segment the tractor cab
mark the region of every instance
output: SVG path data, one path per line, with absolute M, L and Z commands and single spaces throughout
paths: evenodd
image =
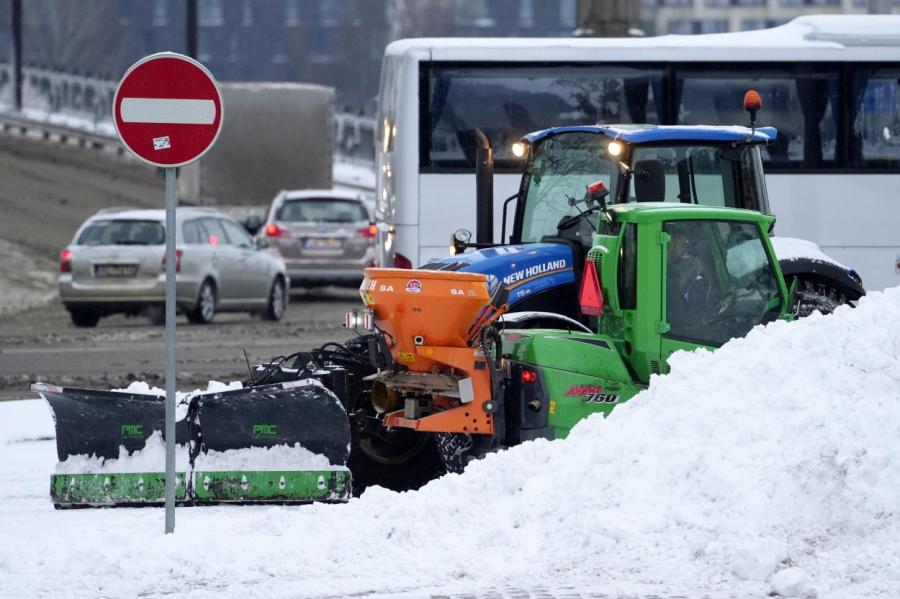
M 511 239 L 511 243 L 526 243 L 559 238 L 568 239 L 590 248 L 596 217 L 575 218 L 587 208 L 582 201 L 587 186 L 601 180 L 609 191 L 607 202 L 611 204 L 662 202 L 745 209 L 770 214 L 759 146 L 775 139 L 777 134 L 774 128 L 631 125 L 599 125 L 550 128 L 524 137 L 522 151 L 528 157 L 521 183 Z
M 787 317 L 789 295 L 767 233 L 774 219 L 767 215 L 730 209 L 653 202 L 618 205 L 610 208 L 588 254 L 579 295 L 581 312 L 596 317 L 596 331 L 613 343 L 637 380 L 645 384 L 651 375 L 667 372 L 667 359 L 675 351 L 703 346 L 711 348 L 719 347 L 730 339 L 745 336 L 753 327 Z

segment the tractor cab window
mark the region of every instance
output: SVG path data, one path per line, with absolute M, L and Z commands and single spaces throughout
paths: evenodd
M 666 319 L 671 327 L 667 336 L 712 346 L 720 346 L 732 338 L 745 336 L 754 326 L 775 320 L 780 313 L 781 297 L 769 255 L 765 251 L 759 228 L 753 223 L 734 221 L 685 220 L 666 222 L 664 229 L 670 235 L 666 260 Z
M 766 212 L 767 208 L 759 190 L 760 182 L 756 174 L 758 166 L 758 147 L 747 145 L 732 147 L 728 145 L 693 145 L 639 146 L 633 147 L 628 202 L 676 202 L 725 207 L 744 208 Z
M 597 222 L 597 214 L 593 213 L 563 230 L 559 229 L 560 221 L 588 208 L 583 201 L 587 185 L 602 180 L 610 191 L 609 200 L 614 197 L 618 171 L 617 163 L 606 153 L 609 138 L 592 133 L 573 132 L 549 137 L 535 148 L 532 166 L 526 185 L 521 242 L 537 242 L 546 236 L 557 236 L 572 237 L 589 247 L 592 241 L 591 235 Z

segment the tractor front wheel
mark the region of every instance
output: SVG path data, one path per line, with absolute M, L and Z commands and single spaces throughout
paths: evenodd
M 841 305 L 850 304 L 849 298 L 841 291 L 824 281 L 810 279 L 800 276 L 796 277 L 797 286 L 793 298 L 792 311 L 795 317 L 802 318 L 810 315 L 817 310 L 823 314 L 830 314 Z M 792 285 L 791 280 L 787 284 Z

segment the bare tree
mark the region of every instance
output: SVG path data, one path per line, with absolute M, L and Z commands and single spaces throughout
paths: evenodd
M 100 74 L 118 73 L 123 52 L 123 39 L 115 34 L 119 26 L 116 3 L 99 0 L 82 0 L 75 2 L 68 0 L 29 0 L 23 7 L 23 54 L 26 62 L 40 64 L 67 71 L 75 70 Z

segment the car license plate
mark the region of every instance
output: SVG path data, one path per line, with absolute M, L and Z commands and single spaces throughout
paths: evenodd
M 305 239 L 303 247 L 306 249 L 327 249 L 332 250 L 342 248 L 342 240 L 337 238 L 317 238 L 311 237 Z
M 136 277 L 138 266 L 133 264 L 98 264 L 94 266 L 94 272 L 96 277 Z

